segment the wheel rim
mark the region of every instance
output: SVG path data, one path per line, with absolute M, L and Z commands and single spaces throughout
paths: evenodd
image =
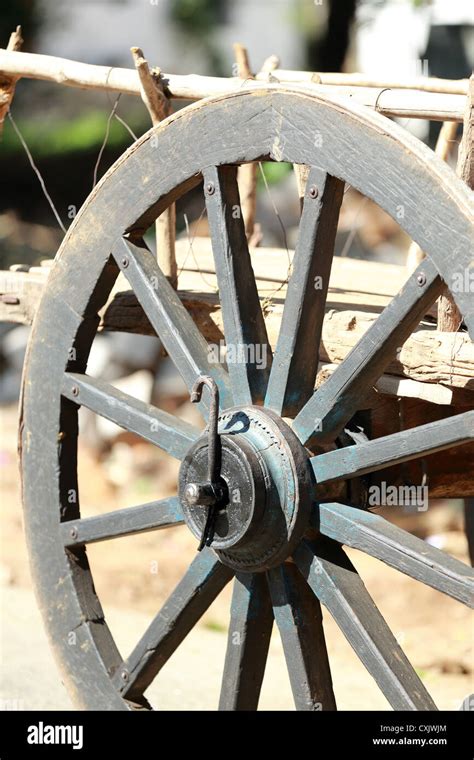
M 35 321 L 24 375 L 22 455 L 26 531 L 39 601 L 55 649 L 76 703 L 98 709 L 148 707 L 143 692 L 207 607 L 235 574 L 230 630 L 241 632 L 241 647 L 228 646 L 220 705 L 223 710 L 256 708 L 274 617 L 280 631 L 298 709 L 333 709 L 335 705 L 319 604 L 324 603 L 393 707 L 401 709 L 433 709 L 433 703 L 341 548 L 342 543 L 361 548 L 408 574 L 464 602 L 472 604 L 472 575 L 467 567 L 369 513 L 344 504 L 317 504 L 312 484 L 342 480 L 474 439 L 472 411 L 401 435 L 307 457 L 292 487 L 313 498 L 312 517 L 307 503 L 296 511 L 298 526 L 280 553 L 249 566 L 257 572 L 242 572 L 232 557 L 232 570 L 209 549 L 202 551 L 127 660 L 121 660 L 95 593 L 84 546 L 90 541 L 181 523 L 184 517 L 178 498 L 108 516 L 80 520 L 77 475 L 77 410 L 80 403 L 132 430 L 183 461 L 196 444 L 200 431 L 157 410 L 152 410 L 85 374 L 89 351 L 99 323 L 97 312 L 106 300 L 119 271 L 123 272 L 189 388 L 203 370 L 211 374 L 219 387 L 224 415 L 233 407 L 250 414 L 256 403 L 255 419 L 277 420 L 286 413 L 296 417 L 284 440 L 298 436 L 300 451 L 332 441 L 357 410 L 359 394 L 381 374 L 391 352 L 400 345 L 442 290 L 441 274 L 447 283 L 470 267 L 469 191 L 427 150 L 382 117 L 357 109 L 349 115 L 338 101 L 318 99 L 297 88 L 292 91 L 269 87 L 261 92 L 240 93 L 188 108 L 146 135 L 110 170 L 85 205 L 65 239 Z M 344 179 L 397 218 L 399 206 L 405 207 L 401 225 L 423 247 L 428 257 L 377 320 L 371 336 L 365 337 L 329 380 L 313 394 L 317 352 L 304 352 L 308 340 L 319 344 L 326 291 L 311 300 L 308 296 L 316 275 L 327 282 Z M 230 213 L 238 201 L 233 163 L 268 158 L 312 166 L 281 328 L 273 363 L 241 221 Z M 261 345 L 268 351 L 265 370 L 257 370 L 254 362 L 209 365 L 207 346 L 140 239 L 160 211 L 203 179 L 228 345 Z M 469 293 L 454 293 L 472 336 L 474 332 L 473 300 Z M 76 631 L 77 646 L 68 646 L 68 633 Z M 179 324 L 181 340 L 177 342 L 172 326 Z M 452 247 L 452 229 L 459 231 L 456 246 Z M 286 455 L 290 470 L 295 456 Z M 282 563 L 292 555 L 295 564 Z

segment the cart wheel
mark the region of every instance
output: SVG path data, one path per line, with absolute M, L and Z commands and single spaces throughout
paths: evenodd
M 144 692 L 224 586 L 233 579 L 231 619 L 220 701 L 221 710 L 256 709 L 274 619 L 280 631 L 297 709 L 336 709 L 319 603 L 328 610 L 394 709 L 433 710 L 434 703 L 392 634 L 341 545 L 353 546 L 466 604 L 473 605 L 473 575 L 470 568 L 375 515 L 352 505 L 317 501 L 319 484 L 348 480 L 474 439 L 474 411 L 381 438 L 327 450 L 362 404 L 365 394 L 441 292 L 472 265 L 471 193 L 431 151 L 382 116 L 295 88 L 273 87 L 227 95 L 185 108 L 142 137 L 109 171 L 87 201 L 67 235 L 54 266 L 33 327 L 25 369 L 21 437 L 25 521 L 33 575 L 43 616 L 73 699 L 80 706 L 92 709 L 148 709 Z M 185 523 L 199 541 L 208 511 L 187 502 L 188 486 L 204 478 L 209 451 L 208 434 L 85 373 L 89 351 L 100 322 L 98 316 L 121 270 L 189 389 L 201 373 L 213 379 L 221 396 L 218 424 L 222 489 L 212 543 L 196 556 L 186 573 L 126 660 L 122 658 L 107 627 L 88 564 L 86 544 Z M 344 181 L 388 211 L 428 255 L 330 378 L 314 392 L 325 300 Z M 236 165 L 255 160 L 283 161 L 311 166 L 279 338 L 272 357 L 239 209 Z M 261 346 L 266 362 L 229 361 L 227 366 L 209 361 L 208 345 L 143 242 L 144 232 L 167 206 L 201 183 L 205 194 L 227 346 Z M 182 461 L 178 497 L 81 519 L 77 475 L 78 408 L 82 405 L 132 431 Z M 472 338 L 474 334 L 474 300 L 470 292 L 453 293 Z M 209 413 L 209 394 L 204 391 L 199 405 L 205 418 Z M 68 646 L 70 631 L 76 632 L 77 646 Z M 240 646 L 231 642 L 238 631 Z M 315 277 L 324 285 L 314 289 Z

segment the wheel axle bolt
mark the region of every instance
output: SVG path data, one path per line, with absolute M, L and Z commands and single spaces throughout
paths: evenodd
M 213 182 L 208 182 L 207 184 L 206 182 L 205 190 L 208 195 L 210 195 L 214 194 L 215 190 L 215 186 Z
M 214 505 L 217 501 L 215 488 L 209 483 L 188 483 L 185 488 L 184 495 L 185 500 L 191 505 L 208 506 Z
M 121 259 L 121 263 L 123 268 L 127 268 L 129 264 L 129 260 L 128 257 L 124 257 Z
M 309 192 L 309 196 L 314 199 L 318 197 L 319 192 L 317 186 L 315 185 L 311 185 L 308 192 Z
M 422 272 L 417 275 L 417 282 L 419 286 L 424 286 L 426 283 L 426 275 Z
M 72 395 L 76 397 L 79 395 L 79 387 L 75 385 L 73 385 L 71 391 Z
M 78 531 L 76 527 L 74 527 L 70 529 L 70 537 L 73 539 L 77 539 L 78 535 Z

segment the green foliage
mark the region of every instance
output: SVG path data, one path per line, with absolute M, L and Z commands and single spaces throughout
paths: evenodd
M 100 148 L 106 132 L 108 115 L 102 111 L 91 111 L 72 121 L 54 121 L 48 122 L 32 120 L 25 121 L 21 120 L 17 123 L 33 156 L 43 156 L 54 155 Z M 112 118 L 107 143 L 108 147 L 118 147 L 130 145 L 131 137 L 125 128 L 116 120 Z M 4 152 L 15 153 L 24 151 L 8 119 L 6 119 L 0 150 Z M 141 133 L 140 125 L 132 122 L 130 126 L 136 132 Z
M 192 36 L 198 37 L 210 35 L 220 18 L 225 1 L 221 0 L 172 0 L 170 6 L 170 14 L 172 19 L 181 30 Z
M 277 184 L 292 171 L 292 165 L 287 163 L 265 162 L 262 165 L 266 179 L 269 185 L 273 185 Z M 264 182 L 260 172 L 257 173 L 257 187 L 260 191 L 264 186 Z
M 217 27 L 225 21 L 228 7 L 228 0 L 170 0 L 170 17 L 179 31 L 193 46 L 200 47 L 205 54 L 209 71 L 218 76 L 225 76 L 225 62 L 217 38 Z

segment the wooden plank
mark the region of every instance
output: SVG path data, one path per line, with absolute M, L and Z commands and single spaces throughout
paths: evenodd
M 435 705 L 420 679 L 406 657 L 366 589 L 355 569 L 339 546 L 333 542 L 313 544 L 303 540 L 294 556 L 295 562 L 318 598 L 329 610 L 356 653 L 375 680 L 392 707 L 397 710 L 436 710 Z
M 232 386 L 234 404 L 251 404 L 263 401 L 268 380 L 272 357 L 250 257 L 242 214 L 237 179 L 237 167 L 233 166 L 208 167 L 203 173 L 205 197 L 224 325 L 227 354 L 227 364 Z
M 121 243 L 113 253 L 117 263 L 129 281 L 137 297 L 166 350 L 172 359 L 190 391 L 197 377 L 202 374 L 212 376 L 218 386 L 222 408 L 230 407 L 233 402 L 229 387 L 229 378 L 221 365 L 209 362 L 208 345 L 181 302 L 176 293 L 158 266 L 154 257 L 147 248 L 122 238 Z M 204 411 L 208 411 L 208 398 L 203 396 L 200 406 Z
M 320 361 L 338 365 L 373 323 L 380 312 L 406 280 L 406 271 L 404 267 L 347 259 L 342 260 L 336 257 L 333 262 L 327 306 L 320 349 Z M 436 403 L 452 403 L 449 399 L 430 399 L 436 392 L 436 383 L 443 383 L 442 393 L 451 389 L 465 389 L 468 395 L 474 387 L 474 344 L 466 333 L 440 333 L 433 329 L 422 328 L 415 331 L 402 346 L 385 370 L 394 376 L 406 377 L 421 384 L 425 381 L 424 388 L 402 384 L 397 392 L 393 381 L 380 380 L 375 383 L 381 392 L 429 399 Z M 198 273 L 190 260 L 179 276 L 183 288 L 179 294 L 187 310 L 198 325 L 206 339 L 218 345 L 223 336 L 222 316 L 217 295 L 212 285 L 212 256 L 208 238 L 194 241 L 193 248 L 197 258 L 211 269 Z M 0 272 L 0 293 L 12 298 L 13 303 L 0 301 L 0 321 L 31 324 L 38 307 L 46 276 L 46 270 L 42 277 L 24 272 Z M 101 329 L 156 335 L 132 291 L 126 290 L 126 279 L 120 276 L 113 296 L 103 313 Z M 278 279 L 286 253 L 278 249 L 262 249 L 262 256 L 252 253 L 261 300 L 267 298 L 283 283 Z M 286 289 L 282 287 L 265 317 L 269 339 L 272 346 L 276 347 Z M 177 244 L 183 262 L 189 246 L 178 240 Z M 272 279 L 262 280 L 264 268 Z M 346 306 L 356 307 L 354 311 L 345 310 Z M 377 288 L 378 281 L 379 295 L 371 292 Z M 461 403 L 469 404 L 466 397 Z
M 175 497 L 170 498 L 141 505 L 117 510 L 105 514 L 64 522 L 61 526 L 61 531 L 64 541 L 64 545 L 69 548 L 80 545 L 113 539 L 120 537 L 133 535 L 144 532 L 162 529 L 183 524 L 184 520 L 179 499 Z
M 327 305 L 327 309 L 365 309 L 369 312 L 380 312 L 405 283 L 407 278 L 406 267 L 397 265 L 336 256 L 333 260 L 330 274 Z M 201 293 L 212 293 L 218 290 L 210 239 L 206 237 L 195 237 L 192 242 L 192 249 L 194 256 L 190 254 L 190 243 L 188 239 L 183 238 L 176 240 L 176 253 L 180 277 L 180 290 Z M 250 246 L 252 266 L 261 298 L 267 299 L 272 297 L 272 307 L 280 308 L 283 304 L 287 293 L 288 257 L 286 249 L 274 247 L 254 247 Z M 295 253 L 291 248 L 289 254 L 292 261 Z M 436 317 L 436 308 L 431 313 Z
M 464 406 L 471 407 L 474 403 L 474 397 L 471 391 L 454 387 L 449 387 L 440 383 L 424 382 L 388 374 L 384 374 L 376 382 L 373 387 L 373 393 L 368 395 L 364 403 L 369 408 L 376 406 L 381 395 L 389 396 L 397 398 L 410 398 L 433 404 L 445 406 Z M 338 364 L 320 363 L 316 383 L 316 388 L 323 384 L 329 376 L 337 370 Z
M 434 265 L 429 261 L 424 261 L 411 276 L 406 284 L 354 347 L 337 370 L 321 388 L 317 390 L 296 417 L 293 426 L 295 431 L 303 443 L 312 440 L 332 440 L 360 407 L 365 395 L 397 353 L 397 349 L 409 336 L 425 313 L 428 306 L 433 303 L 442 290 L 442 282 Z
M 407 278 L 406 268 L 402 266 L 358 259 L 334 257 L 329 282 L 327 309 L 357 309 L 373 313 L 381 311 L 403 286 Z M 176 254 L 180 277 L 180 290 L 198 294 L 216 293 L 218 289 L 210 239 L 206 237 L 197 237 L 191 242 L 194 256 L 190 255 L 190 242 L 183 238 L 176 241 Z M 260 297 L 264 299 L 272 298 L 272 308 L 280 309 L 284 303 L 287 287 L 288 259 L 286 249 L 265 247 L 250 247 L 251 257 Z M 31 280 L 45 285 L 47 273 L 40 268 L 34 268 L 38 278 L 27 276 L 14 277 L 11 272 L 0 271 L 0 293 L 26 294 Z M 127 281 L 120 275 L 113 293 L 127 290 Z M 17 265 L 25 276 L 33 267 Z M 428 313 L 436 318 L 437 309 L 430 309 Z M 291 249 L 288 254 L 293 259 L 294 253 Z
M 140 697 L 150 684 L 163 666 L 232 577 L 234 572 L 219 561 L 212 550 L 205 549 L 196 556 L 185 575 L 151 623 L 143 636 L 127 659 L 118 670 L 114 679 L 116 686 L 126 698 Z
M 341 180 L 328 176 L 323 170 L 312 167 L 307 181 L 297 245 L 292 262 L 292 273 L 288 285 L 275 354 L 275 362 L 271 371 L 265 399 L 265 405 L 284 416 L 293 416 L 312 395 L 317 371 L 320 342 L 340 207 L 343 199 L 344 184 Z
M 261 573 L 256 574 L 242 573 L 235 576 L 225 662 L 219 705 L 219 710 L 225 711 L 244 710 L 257 710 L 264 674 L 273 623 L 273 612 L 265 575 Z
M 188 423 L 151 405 L 132 397 L 101 380 L 77 373 L 65 373 L 62 394 L 77 404 L 82 405 L 123 428 L 144 438 L 176 458 L 183 459 L 190 447 L 200 436 L 200 431 Z
M 295 566 L 291 564 L 283 564 L 267 573 L 269 582 L 275 616 L 283 646 L 296 709 L 303 711 L 323 711 L 336 709 L 336 703 L 333 691 L 331 674 L 322 622 L 322 614 L 319 602 Z
M 474 440 L 474 410 L 436 422 L 433 422 L 356 445 L 349 446 L 312 457 L 310 461 L 318 483 L 351 478 L 375 471 L 451 447 L 464 444 Z
M 340 503 L 323 503 L 313 514 L 313 525 L 324 535 L 353 548 L 359 549 L 404 573 L 462 602 L 470 607 L 474 607 L 474 573 L 470 567 L 405 531 L 378 515 Z

